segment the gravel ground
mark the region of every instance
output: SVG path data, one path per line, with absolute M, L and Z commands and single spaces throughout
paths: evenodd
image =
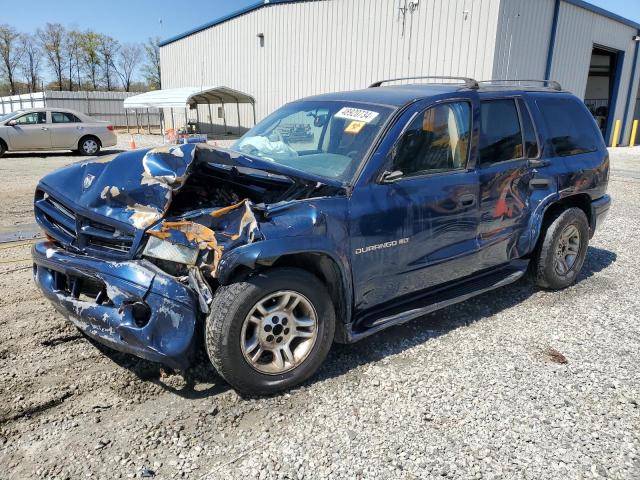
M 610 191 L 615 200 L 607 222 L 594 238 L 579 283 L 561 292 L 544 292 L 522 281 L 349 346 L 335 346 L 317 378 L 284 395 L 263 399 L 242 399 L 220 379 L 204 360 L 182 376 L 129 356 L 99 350 L 75 332 L 40 296 L 30 278 L 28 263 L 5 263 L 28 258 L 28 246 L 0 245 L 0 434 L 0 478 L 129 478 L 136 477 L 213 479 L 246 478 L 500 478 L 531 479 L 640 478 L 640 322 L 640 256 L 640 149 L 615 151 Z M 0 163 L 0 173 L 19 171 L 18 163 L 36 164 L 24 173 L 25 190 L 30 189 L 52 159 L 22 158 Z M 29 212 L 28 196 L 12 205 L 22 212 Z M 17 211 L 11 221 L 32 222 L 30 216 Z M 4 199 L 11 187 L 3 179 Z

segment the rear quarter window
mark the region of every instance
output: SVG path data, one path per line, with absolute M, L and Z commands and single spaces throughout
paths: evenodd
M 554 156 L 565 157 L 597 151 L 603 141 L 601 135 L 588 111 L 578 100 L 571 98 L 549 98 L 536 98 L 536 103 L 546 124 L 549 134 L 549 140 L 551 144 Z

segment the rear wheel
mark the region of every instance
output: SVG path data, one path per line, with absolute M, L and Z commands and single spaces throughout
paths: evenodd
M 206 324 L 206 349 L 212 363 L 220 375 L 241 393 L 252 395 L 264 395 L 290 388 L 302 382 L 315 373 L 324 360 L 331 346 L 335 328 L 335 317 L 334 308 L 324 285 L 313 275 L 303 270 L 292 268 L 279 268 L 260 273 L 242 282 L 220 287 L 216 292 Z
M 545 233 L 541 243 L 533 259 L 532 270 L 535 282 L 543 288 L 558 289 L 563 289 L 574 283 L 582 268 L 587 253 L 589 238 L 589 229 L 587 217 L 580 208 L 570 208 L 555 215 L 552 219 Z
M 78 150 L 81 154 L 86 156 L 97 155 L 99 152 L 101 147 L 100 142 L 96 137 L 91 136 L 87 136 L 82 138 L 79 142 L 78 146 Z

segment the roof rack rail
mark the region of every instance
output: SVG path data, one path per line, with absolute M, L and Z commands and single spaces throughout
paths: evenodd
M 413 77 L 404 77 L 384 80 L 378 81 L 370 85 L 369 88 L 376 88 L 381 86 L 385 83 L 404 80 L 421 80 L 425 79 L 438 80 L 455 80 L 464 83 L 464 86 L 471 89 L 478 89 L 479 87 L 478 83 L 475 79 L 471 78 L 463 77 L 439 76 L 417 76 Z
M 501 80 L 487 80 L 479 81 L 478 84 L 481 85 L 511 86 L 533 86 L 536 84 L 542 84 L 543 87 L 549 88 L 558 91 L 562 91 L 562 87 L 560 83 L 556 81 L 552 80 L 530 80 L 526 79 L 522 80 L 510 80 L 512 79 L 505 80 L 499 79 Z M 524 84 L 530 84 L 528 85 L 522 85 Z

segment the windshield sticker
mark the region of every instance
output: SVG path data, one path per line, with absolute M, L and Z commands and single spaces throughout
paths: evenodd
M 379 113 L 377 112 L 361 109 L 345 107 L 339 111 L 335 114 L 335 118 L 340 118 L 368 123 L 371 123 L 374 119 L 378 117 Z
M 355 135 L 359 133 L 365 127 L 366 123 L 362 121 L 358 121 L 354 120 L 349 123 L 349 125 L 344 129 L 345 133 L 353 134 Z

